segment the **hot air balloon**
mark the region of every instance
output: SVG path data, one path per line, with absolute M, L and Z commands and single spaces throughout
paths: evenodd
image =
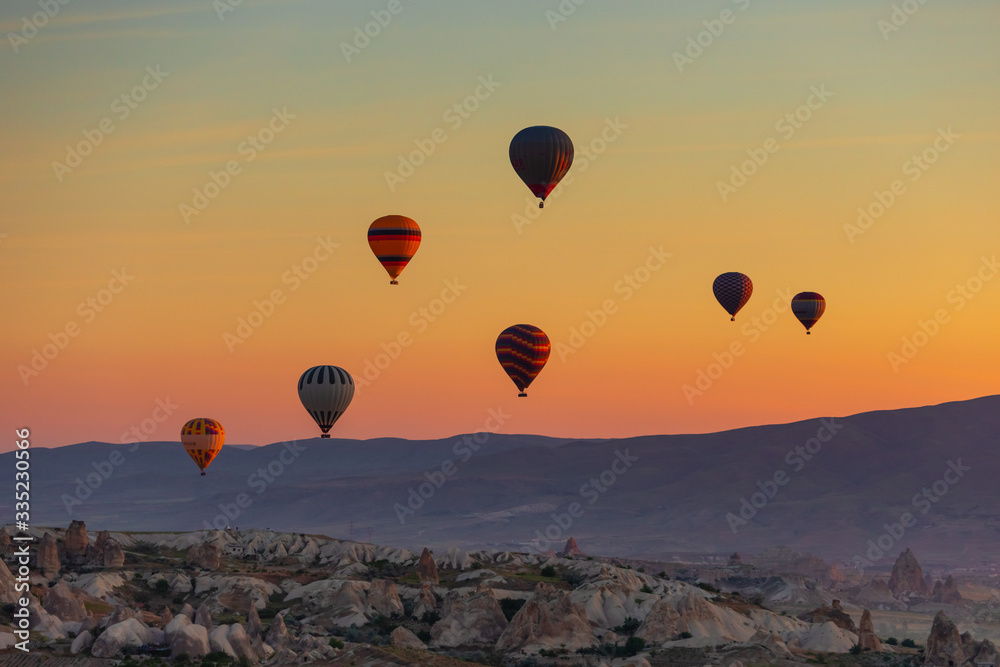
M 567 134 L 557 128 L 546 126 L 532 126 L 522 130 L 515 135 L 509 146 L 509 157 L 514 170 L 535 196 L 540 198 L 539 208 L 543 208 L 545 199 L 557 185 L 570 168 L 574 157 L 574 148 L 571 140 Z
M 328 432 L 349 406 L 354 395 L 355 387 L 353 379 L 347 371 L 335 366 L 325 365 L 313 367 L 304 372 L 298 382 L 298 394 L 303 405 L 322 430 L 321 438 L 330 438 Z
M 225 432 L 223 426 L 218 421 L 208 418 L 196 418 L 187 422 L 181 429 L 181 441 L 187 452 L 201 470 L 201 475 L 206 476 L 204 470 L 212 461 L 222 448 L 225 440 Z
M 824 313 L 826 305 L 824 297 L 817 293 L 813 292 L 802 292 L 794 296 L 791 303 L 791 308 L 793 313 L 806 329 L 808 334 L 811 334 L 810 330 Z
M 527 397 L 525 391 L 545 365 L 550 353 L 551 347 L 550 341 L 543 331 L 533 325 L 519 324 L 507 328 L 499 335 L 495 346 L 497 358 L 505 371 L 519 390 L 518 397 Z
M 397 278 L 416 252 L 421 242 L 421 230 L 415 221 L 402 215 L 388 215 L 376 219 L 370 226 L 368 232 L 368 241 L 373 252 L 391 278 L 390 285 L 398 284 Z
M 713 291 L 716 298 L 721 305 L 731 316 L 731 321 L 735 321 L 735 316 L 748 301 L 752 294 L 753 286 L 751 279 L 744 274 L 737 272 L 728 272 L 718 276 L 713 283 Z

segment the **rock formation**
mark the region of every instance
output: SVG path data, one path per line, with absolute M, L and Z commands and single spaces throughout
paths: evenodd
M 543 649 L 566 648 L 569 652 L 595 644 L 595 638 L 584 609 L 571 601 L 568 593 L 541 582 L 536 588 L 534 594 L 515 615 L 497 642 L 496 651 L 520 651 L 533 654 Z
M 897 598 L 906 597 L 926 597 L 930 594 L 920 566 L 911 550 L 907 548 L 897 559 L 893 567 L 888 583 L 888 587 Z
M 276 651 L 279 651 L 287 646 L 291 639 L 282 615 L 278 615 L 272 622 L 266 637 L 266 643 Z
M 91 652 L 94 657 L 101 658 L 109 658 L 115 656 L 126 646 L 138 647 L 150 643 L 151 638 L 150 629 L 136 619 L 130 618 L 122 622 L 111 625 L 104 630 L 94 643 Z
M 404 614 L 404 608 L 398 594 L 398 590 L 395 582 L 383 579 L 376 579 L 371 582 L 367 595 L 369 613 L 374 612 L 389 617 Z
M 177 632 L 173 634 L 170 644 L 171 650 L 171 659 L 183 654 L 190 658 L 203 657 L 210 652 L 208 632 L 202 625 L 191 624 L 179 628 Z
M 15 589 L 16 580 L 4 562 L 0 559 L 0 604 L 16 604 L 20 595 Z
M 220 562 L 218 548 L 213 545 L 207 544 L 195 545 L 191 546 L 188 550 L 185 557 L 185 562 L 199 568 L 209 570 L 218 570 Z
M 422 552 L 416 568 L 417 574 L 421 583 L 439 584 L 439 575 L 437 566 L 429 550 L 425 547 Z
M 952 667 L 960 665 L 969 657 L 965 652 L 962 639 L 956 626 L 943 611 L 939 611 L 934 618 L 926 644 L 924 665 L 929 665 L 945 667 Z
M 507 627 L 508 623 L 500 605 L 490 588 L 475 593 L 467 597 L 457 597 L 446 599 L 443 618 L 433 625 L 430 632 L 432 645 L 440 647 L 454 647 L 470 645 L 494 644 Z
M 65 622 L 72 622 L 83 621 L 87 616 L 87 612 L 82 601 L 75 596 L 72 590 L 64 580 L 60 579 L 53 587 L 48 590 L 43 606 L 49 613 L 55 615 Z
M 661 598 L 652 607 L 635 634 L 650 644 L 674 640 L 682 632 L 687 631 L 687 626 L 671 603 L 665 598 Z
M 207 603 L 204 603 L 199 606 L 195 614 L 194 621 L 195 624 L 203 626 L 208 630 L 212 630 L 214 627 L 214 623 Z
M 862 615 L 858 631 L 858 645 L 864 650 L 878 652 L 882 650 L 882 646 L 880 641 L 874 631 L 871 614 L 868 609 L 864 609 Z
M 416 619 L 421 619 L 427 613 L 435 611 L 437 607 L 437 599 L 430 583 L 425 583 L 422 586 L 415 606 L 412 613 L 412 617 Z
M 263 626 L 255 606 L 250 605 L 246 630 L 246 632 L 251 639 L 263 636 Z
M 102 557 L 102 565 L 105 567 L 123 567 L 125 560 L 125 554 L 119 542 L 112 538 L 108 538 L 104 543 Z
M 932 593 L 932 601 L 947 604 L 959 604 L 963 599 L 958 589 L 957 583 L 950 574 L 945 581 L 938 580 L 935 584 Z
M 36 556 L 36 568 L 44 573 L 46 577 L 51 577 L 57 575 L 61 567 L 59 557 L 57 544 L 51 533 L 46 532 L 40 542 Z
M 390 633 L 390 639 L 393 645 L 421 650 L 426 649 L 426 645 L 411 631 L 400 625 Z
M 94 641 L 91 632 L 86 630 L 79 633 L 72 643 L 70 650 L 71 654 L 76 655 L 85 651 L 91 647 Z
M 66 532 L 64 539 L 64 551 L 67 563 L 74 564 L 79 564 L 84 562 L 86 558 L 89 541 L 84 521 L 72 520 Z
M 560 553 L 560 556 L 566 557 L 586 556 L 579 548 L 574 537 L 569 537 L 563 549 Z
M 12 542 L 9 531 L 7 529 L 5 525 L 0 528 L 0 556 L 1 556 L 12 550 Z
M 853 620 L 848 614 L 843 611 L 839 600 L 833 600 L 831 606 L 824 605 L 816 609 L 798 616 L 799 619 L 812 623 L 822 623 L 828 621 L 832 622 L 839 627 L 843 629 L 856 634 L 858 631 Z

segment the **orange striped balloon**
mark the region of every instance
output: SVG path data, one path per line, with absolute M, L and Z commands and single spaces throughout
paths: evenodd
M 415 221 L 402 215 L 389 215 L 378 218 L 370 226 L 368 232 L 368 241 L 373 252 L 391 278 L 390 285 L 398 284 L 397 278 L 416 252 L 421 242 L 421 230 Z
M 202 471 L 200 475 L 205 476 L 205 470 L 223 447 L 225 436 L 224 427 L 216 420 L 208 418 L 196 418 L 187 422 L 181 430 L 181 440 L 187 452 Z

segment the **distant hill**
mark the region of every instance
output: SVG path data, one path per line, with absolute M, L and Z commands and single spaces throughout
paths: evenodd
M 893 557 L 909 545 L 929 560 L 972 561 L 1000 551 L 1000 452 L 1000 396 L 926 407 L 865 413 L 831 421 L 818 419 L 705 434 L 587 441 L 530 436 L 479 434 L 480 446 L 470 435 L 430 441 L 317 439 L 252 448 L 225 447 L 203 478 L 177 443 L 144 443 L 137 447 L 92 442 L 53 449 L 32 449 L 32 523 L 65 526 L 72 519 L 84 519 L 90 529 L 141 530 L 194 530 L 233 514 L 232 524 L 348 537 L 353 522 L 354 538 L 408 547 L 457 545 L 466 548 L 526 543 L 547 531 L 557 550 L 571 534 L 585 552 L 659 559 L 678 552 L 759 551 L 778 543 L 828 558 L 869 557 L 869 539 Z M 78 481 L 95 483 L 103 473 L 99 487 L 77 505 Z M 0 498 L 0 509 L 12 517 L 12 496 Z M 13 453 L 0 455 L 5 470 L 13 470 Z M 900 522 L 905 511 L 913 516 L 912 526 Z M 737 521 L 744 498 L 745 524 Z

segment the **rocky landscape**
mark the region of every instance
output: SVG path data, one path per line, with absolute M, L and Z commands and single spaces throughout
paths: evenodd
M 532 554 L 501 551 L 414 551 L 303 534 L 253 530 L 211 530 L 181 533 L 121 533 L 101 531 L 91 540 L 84 523 L 76 520 L 66 529 L 33 529 L 29 647 L 34 655 L 95 660 L 199 662 L 203 664 L 439 665 L 478 663 L 500 665 L 703 664 L 771 664 L 962 665 L 996 664 L 997 650 L 989 638 L 996 600 L 988 590 L 951 577 L 930 581 L 909 549 L 901 552 L 888 578 L 846 574 L 816 558 L 779 547 L 750 558 L 734 553 L 726 565 L 709 567 L 673 562 L 651 570 L 652 564 L 589 556 L 571 538 L 560 553 Z M 0 665 L 20 655 L 14 617 L 17 601 L 11 569 L 0 563 Z M 924 632 L 888 636 L 878 629 L 900 613 Z M 0 529 L 0 550 L 15 572 L 11 534 Z M 953 618 L 979 632 L 961 631 Z

